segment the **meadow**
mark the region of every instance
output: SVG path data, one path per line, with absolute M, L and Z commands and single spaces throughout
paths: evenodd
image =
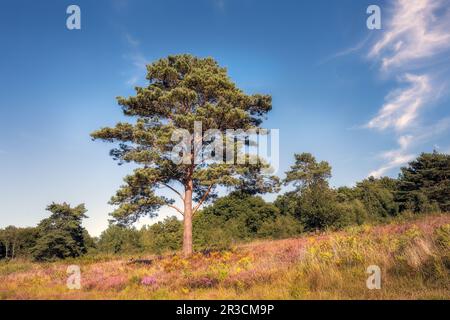
M 411 218 L 403 218 L 384 225 L 366 225 L 350 227 L 337 232 L 308 233 L 300 237 L 281 240 L 262 240 L 236 245 L 229 250 L 197 252 L 185 260 L 179 251 L 162 255 L 87 255 L 83 257 L 53 262 L 35 262 L 17 259 L 0 262 L 0 299 L 450 299 L 450 214 L 435 214 Z M 369 290 L 366 285 L 367 276 L 366 270 L 369 265 L 378 265 L 381 270 L 381 289 Z M 66 272 L 69 265 L 79 265 L 81 269 L 81 289 L 68 289 L 66 283 L 68 276 Z

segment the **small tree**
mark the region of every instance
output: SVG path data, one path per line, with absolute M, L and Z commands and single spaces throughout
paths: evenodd
M 398 205 L 395 201 L 394 197 L 395 189 L 395 181 L 386 177 L 377 179 L 370 177 L 358 183 L 354 189 L 356 197 L 354 198 L 361 200 L 369 215 L 373 219 L 380 219 L 398 215 Z
M 329 188 L 328 180 L 331 176 L 331 167 L 327 162 L 323 161 L 318 163 L 313 155 L 309 153 L 304 153 L 300 154 L 295 154 L 295 163 L 288 172 L 286 172 L 285 184 L 293 183 L 297 191 L 290 195 L 295 198 L 296 204 L 294 211 L 296 215 L 304 225 L 306 229 L 321 229 L 335 224 L 339 217 L 336 207 L 337 201 L 335 192 Z M 282 201 L 286 204 L 286 198 Z
M 115 127 L 102 129 L 92 133 L 92 138 L 112 142 L 118 142 L 119 146 L 111 151 L 111 155 L 121 162 L 133 162 L 140 166 L 133 173 L 125 178 L 125 183 L 111 200 L 111 204 L 119 206 L 112 214 L 115 220 L 123 224 L 131 224 L 144 215 L 155 217 L 160 206 L 170 206 L 184 217 L 183 238 L 183 252 L 187 256 L 192 253 L 192 218 L 203 203 L 211 199 L 215 194 L 215 188 L 219 185 L 231 187 L 240 185 L 241 177 L 247 173 L 254 178 L 248 171 L 250 164 L 233 165 L 220 163 L 197 162 L 198 151 L 196 147 L 206 131 L 212 129 L 224 134 L 229 130 L 246 130 L 258 128 L 264 116 L 271 108 L 271 97 L 266 95 L 248 95 L 236 87 L 227 75 L 227 71 L 211 58 L 199 58 L 188 55 L 177 55 L 159 60 L 147 66 L 148 87 L 136 87 L 136 95 L 128 98 L 119 97 L 118 101 L 125 115 L 135 119 L 137 123 L 118 123 Z M 187 162 L 178 164 L 171 161 L 176 142 L 172 141 L 173 134 L 180 129 L 186 130 L 193 135 L 196 121 L 201 123 L 201 137 L 190 137 L 188 143 Z M 158 188 L 168 188 L 182 200 L 183 208 L 177 207 L 173 198 L 168 198 L 155 194 Z M 200 153 L 218 141 L 214 139 L 202 141 Z M 266 186 L 259 178 L 259 184 Z M 227 150 L 224 160 L 231 150 Z M 260 171 L 256 176 L 260 177 Z
M 38 238 L 35 246 L 33 249 L 33 255 L 36 260 L 52 260 L 56 258 L 62 259 L 69 257 L 76 257 L 86 253 L 86 249 L 84 236 L 85 230 L 81 224 L 83 218 L 87 218 L 85 214 L 86 210 L 84 204 L 80 204 L 72 209 L 68 203 L 59 204 L 53 203 L 46 208 L 52 213 L 50 217 L 42 220 L 37 227 Z
M 294 164 L 288 172 L 286 172 L 285 184 L 293 183 L 297 191 L 301 192 L 303 189 L 319 185 L 328 185 L 327 181 L 331 176 L 331 167 L 326 161 L 322 161 L 318 163 L 313 155 L 309 153 L 304 153 L 300 154 L 295 154 L 294 156 L 295 160 Z

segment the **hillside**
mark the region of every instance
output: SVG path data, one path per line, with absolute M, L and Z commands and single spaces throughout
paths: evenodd
M 178 254 L 159 256 L 125 257 L 109 256 L 87 256 L 83 258 L 50 263 L 36 263 L 18 260 L 0 263 L 0 299 L 7 299 L 382 299 L 450 299 L 450 215 L 442 214 L 422 217 L 407 221 L 399 221 L 386 225 L 353 227 L 343 231 L 309 235 L 293 239 L 273 241 L 258 241 L 238 246 L 229 251 L 196 253 L 189 259 L 184 259 Z M 381 290 L 368 290 L 366 286 L 366 268 L 370 265 L 378 265 L 382 270 Z M 67 275 L 66 271 L 69 264 L 79 265 L 81 269 L 81 290 L 69 290 L 66 285 Z

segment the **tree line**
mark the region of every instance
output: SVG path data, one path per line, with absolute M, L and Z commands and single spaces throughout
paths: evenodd
M 318 162 L 310 153 L 296 154 L 294 164 L 286 174 L 283 184 L 292 186 L 292 190 L 278 196 L 273 203 L 266 202 L 262 197 L 249 190 L 242 188 L 216 200 L 210 205 L 199 211 L 193 220 L 193 249 L 198 250 L 219 250 L 227 248 L 237 243 L 257 239 L 278 239 L 298 236 L 305 232 L 330 229 L 337 230 L 348 226 L 369 223 L 380 223 L 405 214 L 423 214 L 450 211 L 450 155 L 436 152 L 424 153 L 401 170 L 397 179 L 387 177 L 377 178 L 370 177 L 359 182 L 353 187 L 331 188 L 328 181 L 331 177 L 331 166 L 325 161 Z M 159 254 L 181 250 L 183 241 L 183 223 L 174 216 L 149 226 L 145 226 L 139 230 L 131 226 L 114 222 L 97 238 L 92 238 L 82 226 L 82 220 L 86 218 L 86 209 L 83 204 L 73 207 L 65 203 L 59 204 L 53 203 L 46 208 L 51 214 L 34 228 L 19 228 L 10 226 L 0 230 L 0 258 L 6 259 L 23 258 L 30 258 L 38 261 L 60 259 L 98 253 L 119 254 L 151 253 Z

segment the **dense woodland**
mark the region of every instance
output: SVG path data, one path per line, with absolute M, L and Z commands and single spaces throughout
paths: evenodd
M 244 185 L 226 196 L 218 198 L 211 204 L 198 212 L 193 221 L 193 244 L 195 250 L 219 250 L 231 247 L 235 243 L 264 238 L 281 238 L 294 237 L 306 232 L 314 232 L 318 230 L 339 229 L 352 225 L 387 222 L 398 216 L 450 211 L 450 155 L 435 152 L 424 153 L 401 170 L 397 179 L 385 177 L 377 179 L 371 177 L 359 182 L 353 187 L 331 188 L 328 181 L 331 177 L 331 166 L 325 161 L 318 162 L 310 153 L 296 154 L 294 162 L 282 183 L 291 187 L 289 192 L 279 195 L 274 203 L 269 203 L 254 192 L 251 185 Z M 113 254 L 163 253 L 181 249 L 183 238 L 183 223 L 175 217 L 170 217 L 161 222 L 139 229 L 115 221 L 97 238 L 92 238 L 82 226 L 82 222 L 86 217 L 86 209 L 83 204 L 73 207 L 65 203 L 60 204 L 52 203 L 47 208 L 51 215 L 39 223 L 36 227 L 22 228 L 10 226 L 0 230 L 0 258 L 5 259 L 23 258 L 44 261 L 104 253 Z

